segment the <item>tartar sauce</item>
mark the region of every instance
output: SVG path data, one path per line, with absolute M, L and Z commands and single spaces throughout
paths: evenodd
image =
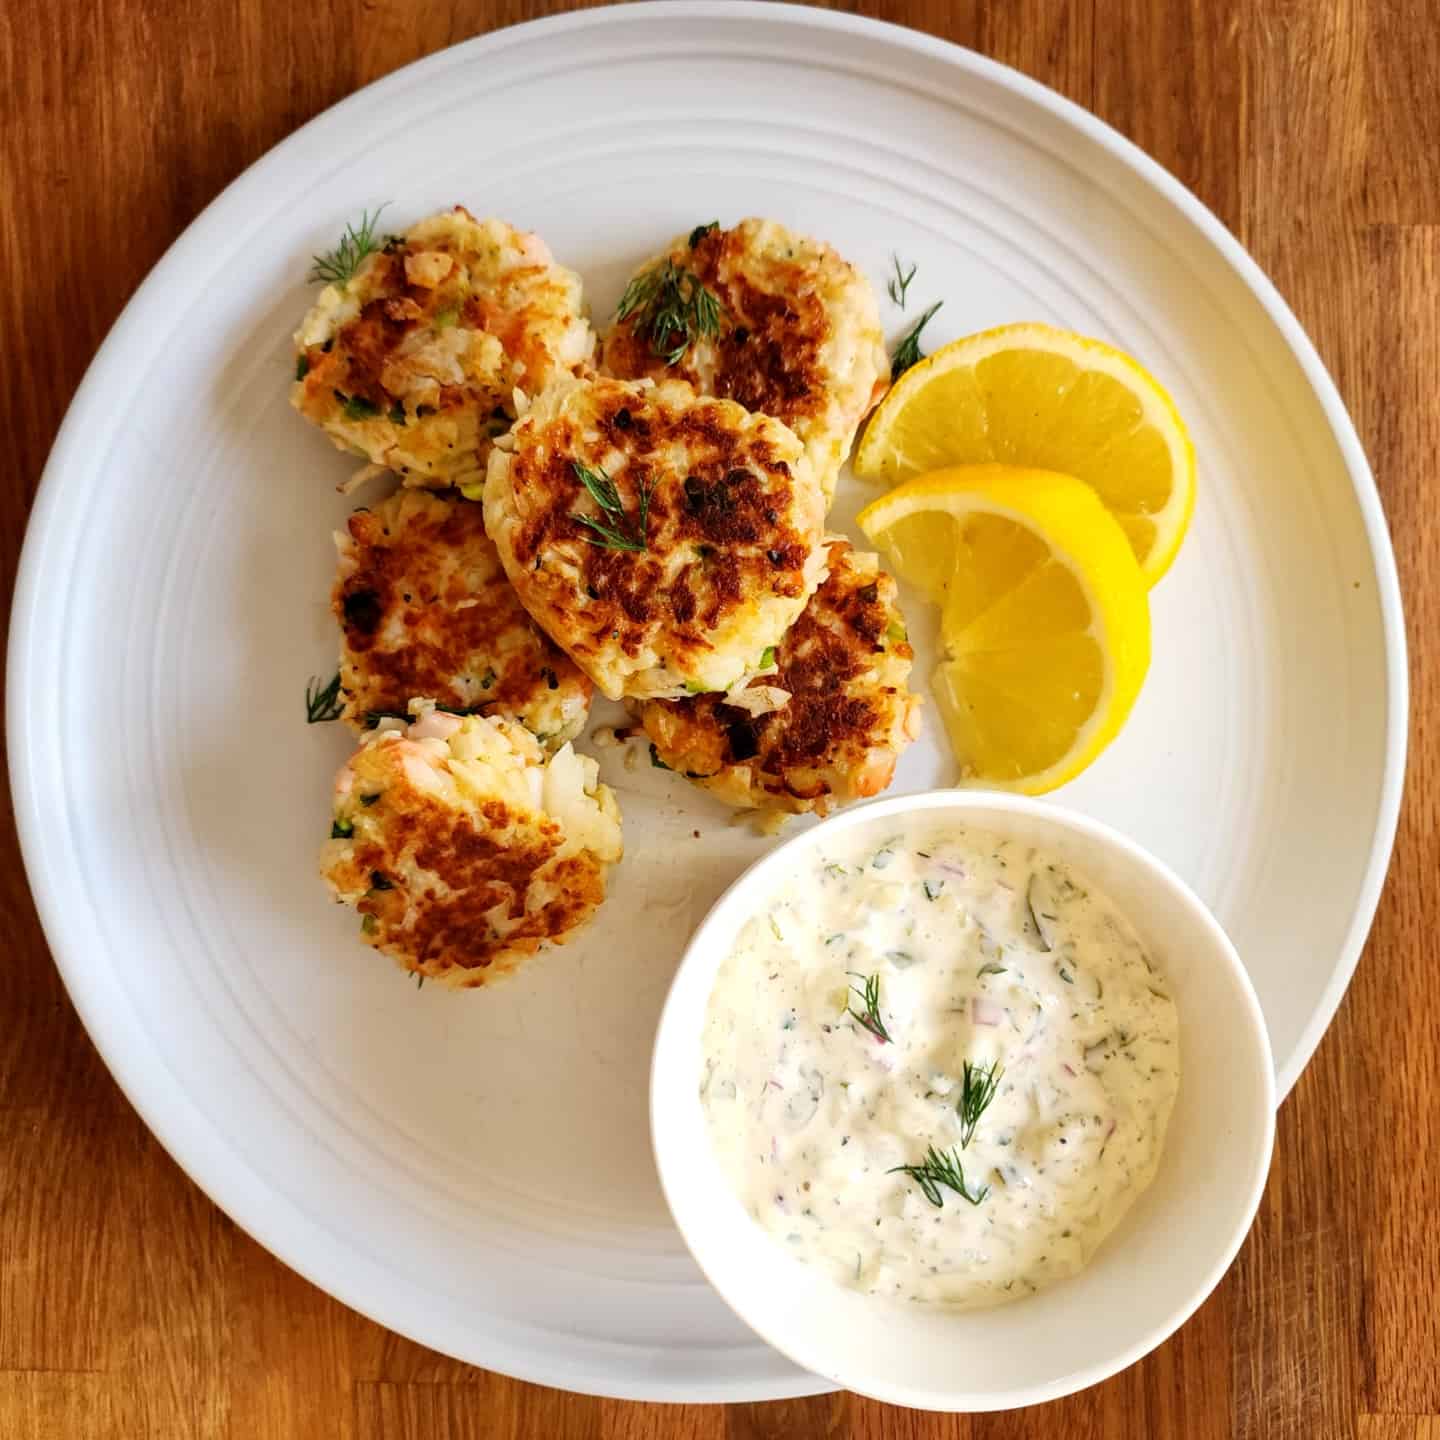
M 1028 1295 L 1081 1269 L 1155 1174 L 1179 1080 L 1178 1015 L 1164 983 L 1124 916 L 1088 882 L 1044 854 L 996 836 L 922 821 L 880 840 L 840 836 L 747 925 L 717 975 L 704 1026 L 700 1094 L 716 1155 L 743 1203 L 761 1225 L 802 1260 L 826 1267 L 841 1282 L 875 1295 L 977 1308 Z

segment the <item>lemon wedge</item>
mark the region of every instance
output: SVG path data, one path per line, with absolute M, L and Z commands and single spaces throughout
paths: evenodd
M 1037 794 L 1056 788 L 1085 770 L 1119 733 L 1140 691 L 1149 664 L 1150 624 L 1147 587 L 1126 534 L 1089 486 L 1063 474 L 990 464 L 949 468 L 905 482 L 862 510 L 857 523 L 871 542 L 886 550 L 896 573 L 943 607 L 942 634 L 945 655 L 932 676 L 932 691 L 962 771 L 962 782 Z
M 991 462 L 1042 468 L 1076 476 L 1091 487 L 1124 530 L 1148 585 L 1153 585 L 1173 563 L 1189 523 L 1195 501 L 1195 458 L 1188 432 L 1169 394 L 1135 360 L 1103 342 L 1033 322 L 999 327 L 948 344 L 904 373 L 872 416 L 854 461 L 855 474 L 896 483 L 945 466 Z

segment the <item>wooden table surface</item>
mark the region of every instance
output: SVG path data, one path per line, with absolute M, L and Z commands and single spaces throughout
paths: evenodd
M 1440 983 L 1440 827 L 1437 816 L 1440 494 L 1440 29 L 1433 0 L 879 0 L 850 7 L 936 33 L 1008 62 L 1091 108 L 1167 165 L 1235 230 L 1293 305 L 1335 375 L 1377 471 L 1406 589 L 1414 691 L 1410 783 L 1393 871 L 1369 947 L 1337 1020 L 1280 1116 L 1276 1161 L 1257 1225 L 1229 1277 L 1176 1338 L 1119 1378 L 1066 1402 L 1002 1416 L 938 1418 L 840 1396 L 773 1405 L 667 1408 L 568 1397 L 458 1364 L 391 1335 L 308 1286 L 236 1229 L 178 1170 L 131 1112 L 83 1033 L 53 968 L 27 892 L 8 808 L 0 821 L 5 958 L 0 968 L 0 1436 L 391 1440 L 502 1436 L 562 1440 L 821 1440 L 994 1440 L 1033 1437 L 1217 1440 L 1230 1436 L 1440 1440 Z M 538 0 L 173 0 L 6 0 L 0 34 L 0 332 L 5 337 L 0 432 L 15 449 L 0 513 L 0 591 L 8 600 L 28 506 L 69 397 L 122 304 L 186 223 L 240 170 L 313 114 L 400 64 L 488 29 L 563 7 Z

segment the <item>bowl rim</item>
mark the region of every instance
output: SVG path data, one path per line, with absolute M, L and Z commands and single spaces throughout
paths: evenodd
M 788 838 L 748 866 L 713 903 L 693 931 L 669 985 L 655 1030 L 650 1070 L 649 1121 L 652 1153 L 665 1203 L 689 1253 L 713 1289 L 745 1325 L 796 1364 L 846 1388 L 887 1403 L 926 1410 L 977 1413 L 1010 1409 L 1057 1399 L 1103 1381 L 1134 1364 L 1180 1329 L 1214 1290 L 1232 1264 L 1253 1225 L 1270 1172 L 1274 1147 L 1277 1085 L 1269 1037 L 1256 992 L 1237 950 L 1207 905 L 1172 868 L 1121 831 L 1079 811 L 1045 799 L 979 788 L 933 790 L 883 798 L 849 807 Z M 1201 1281 L 1163 1321 L 1108 1359 L 1038 1384 L 982 1393 L 925 1390 L 887 1382 L 883 1377 L 852 1377 L 821 1366 L 821 1357 L 768 1323 L 759 1323 L 736 1303 L 721 1273 L 697 1246 L 677 1210 L 674 1194 L 679 1188 L 664 1161 L 659 1118 L 663 1080 L 673 1074 L 666 1060 L 679 1019 L 681 981 L 742 893 L 757 886 L 763 875 L 785 869 L 786 859 L 824 835 L 841 832 L 885 816 L 927 811 L 975 811 L 983 808 L 1050 822 L 1121 854 L 1126 862 L 1150 871 L 1195 916 L 1238 982 L 1238 1020 L 1245 1021 L 1258 1058 L 1261 1145 L 1236 1227 Z

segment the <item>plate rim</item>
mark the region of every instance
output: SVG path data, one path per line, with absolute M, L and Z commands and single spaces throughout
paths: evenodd
M 252 1195 L 254 1175 L 213 1121 L 156 1084 L 161 1075 L 134 1047 L 134 1017 L 100 1005 L 86 973 L 87 926 L 68 915 L 46 836 L 45 794 L 27 760 L 31 688 L 21 684 L 44 609 L 44 561 L 66 518 L 58 503 L 59 475 L 83 460 L 84 416 L 120 366 L 128 340 L 166 290 L 167 280 L 198 249 L 232 191 L 251 186 L 341 111 L 366 104 L 442 65 L 467 64 L 509 44 L 539 40 L 555 43 L 579 32 L 662 17 L 669 20 L 745 19 L 758 29 L 774 23 L 870 37 L 1005 88 L 1093 142 L 1194 226 L 1250 291 L 1289 348 L 1324 415 L 1359 505 L 1375 580 L 1385 651 L 1385 753 L 1367 862 L 1330 981 L 1276 1078 L 1277 1105 L 1288 1095 L 1334 1018 L 1368 939 L 1393 854 L 1406 769 L 1409 721 L 1409 675 L 1403 605 L 1393 549 L 1376 482 L 1352 419 L 1317 349 L 1271 280 L 1219 218 L 1168 170 L 1103 120 L 1040 82 L 974 50 L 895 23 L 772 0 L 640 0 L 626 6 L 569 12 L 492 30 L 415 60 L 340 99 L 269 149 L 225 186 L 175 238 L 123 307 L 76 387 L 48 456 L 28 517 L 16 578 L 7 650 L 6 738 L 16 825 L 25 873 L 51 953 L 82 1024 L 123 1094 L 177 1165 L 245 1232 L 309 1282 L 375 1322 L 444 1353 L 455 1353 L 451 1341 L 419 1324 L 398 1327 L 357 1295 L 343 1268 L 320 1279 L 315 1255 L 337 1239 L 273 1191 Z M 469 1362 L 524 1380 L 611 1398 L 700 1402 L 792 1398 L 833 1389 L 825 1380 L 799 1371 L 765 1380 L 715 1380 L 703 1387 L 669 1385 L 656 1373 L 644 1388 L 586 1371 L 571 1361 L 539 1368 L 506 1357 Z

